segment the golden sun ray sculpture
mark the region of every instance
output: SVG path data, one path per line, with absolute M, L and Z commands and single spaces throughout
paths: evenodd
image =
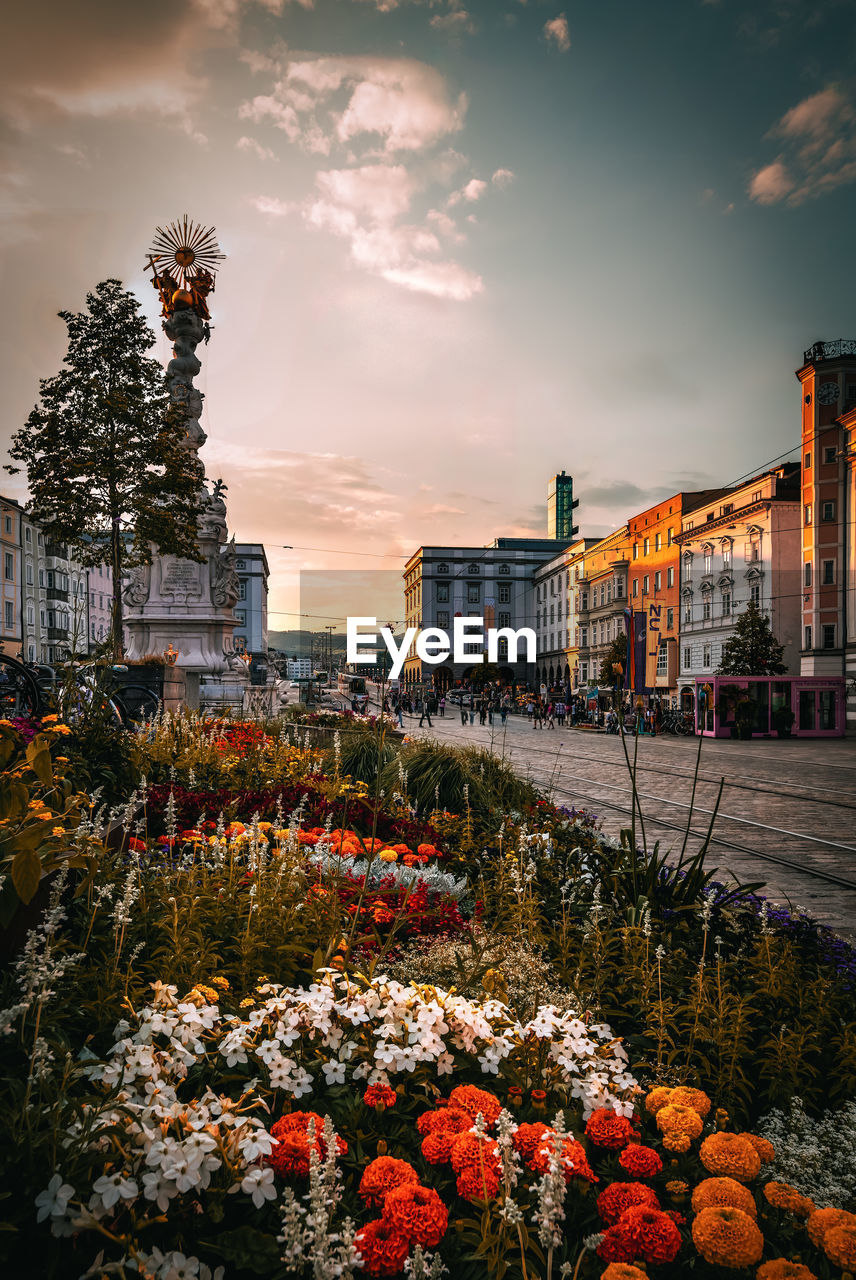
M 206 227 L 189 219 L 185 214 L 183 219 L 157 228 L 147 255 L 148 269 L 152 271 L 152 284 L 158 291 L 162 304 L 162 315 L 171 316 L 177 308 L 192 307 L 205 322 L 211 318 L 206 299 L 214 290 L 218 263 L 226 258 L 219 248 L 214 227 Z

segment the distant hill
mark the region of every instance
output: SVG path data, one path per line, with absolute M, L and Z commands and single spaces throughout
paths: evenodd
M 316 633 L 304 630 L 288 630 L 284 631 L 268 631 L 268 645 L 290 657 L 311 657 L 314 649 L 317 654 L 320 643 L 327 643 L 326 633 L 320 632 Z M 346 636 L 332 635 L 332 650 L 334 654 L 344 654 L 346 650 Z

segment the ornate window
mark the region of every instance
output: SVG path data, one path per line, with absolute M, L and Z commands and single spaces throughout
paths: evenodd
M 471 575 L 478 575 L 480 572 L 480 567 L 477 563 L 473 562 L 468 565 L 468 573 Z

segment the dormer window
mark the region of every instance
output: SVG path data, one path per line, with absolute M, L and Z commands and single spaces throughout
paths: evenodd
M 468 573 L 471 575 L 478 575 L 480 572 L 480 567 L 477 563 L 473 562 L 468 565 Z
M 510 566 L 507 564 L 499 564 L 498 571 L 499 575 L 510 575 Z
M 448 563 L 442 562 L 437 565 L 437 569 L 436 571 L 438 575 L 448 575 L 449 571 Z

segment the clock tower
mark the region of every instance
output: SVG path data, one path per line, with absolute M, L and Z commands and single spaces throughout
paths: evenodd
M 799 587 L 802 598 L 801 674 L 805 676 L 846 676 L 846 649 L 851 648 L 856 658 L 856 619 L 847 616 L 847 574 L 853 570 L 852 541 L 854 512 L 849 510 L 846 456 L 850 435 L 841 418 L 856 406 L 856 339 L 815 342 L 804 354 L 804 364 L 795 372 L 801 387 L 802 413 L 802 559 Z

